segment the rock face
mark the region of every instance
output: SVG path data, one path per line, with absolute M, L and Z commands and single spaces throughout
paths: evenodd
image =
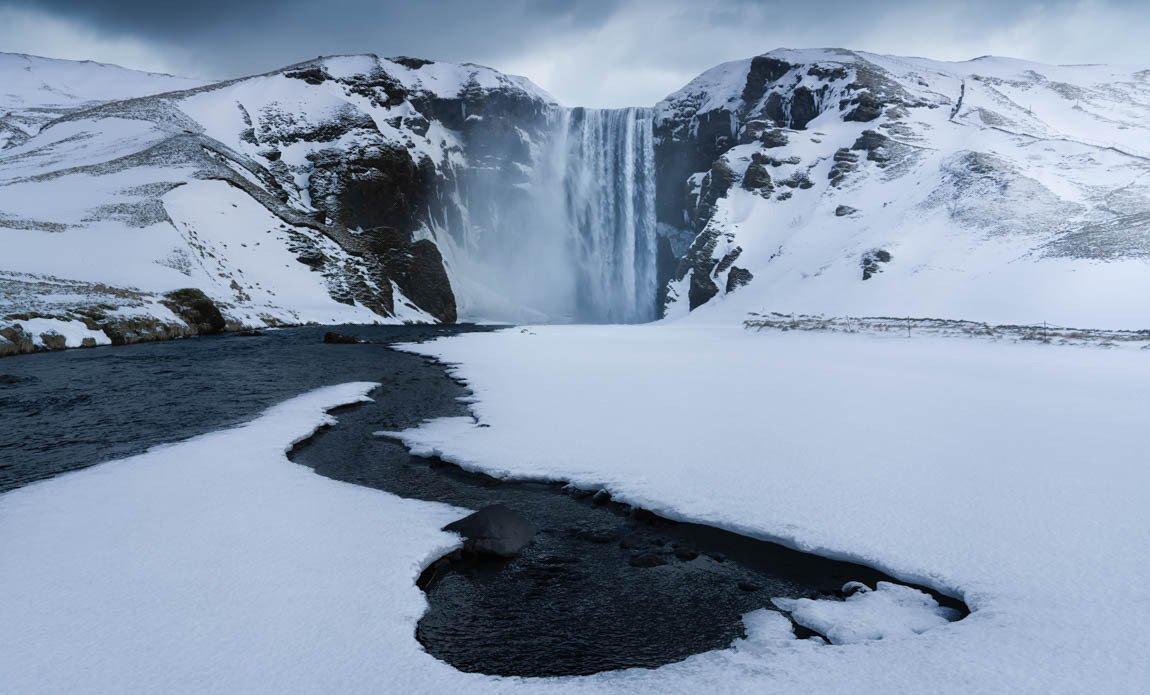
M 454 322 L 459 315 L 451 268 L 464 266 L 478 236 L 514 216 L 524 186 L 535 178 L 530 170 L 538 143 L 551 135 L 559 105 L 530 82 L 475 65 L 446 65 L 406 58 L 392 61 L 368 55 L 321 58 L 258 76 L 202 86 L 140 74 L 140 82 L 185 90 L 118 101 L 113 91 L 102 104 L 67 110 L 62 121 L 30 124 L 0 142 L 0 191 L 5 198 L 23 198 L 33 187 L 41 200 L 69 195 L 58 173 L 76 159 L 86 163 L 77 170 L 118 194 L 88 210 L 64 213 L 50 206 L 28 210 L 17 220 L 0 210 L 0 226 L 42 231 L 42 238 L 21 251 L 43 272 L 0 278 L 0 314 L 32 313 L 79 321 L 100 312 L 97 322 L 113 340 L 129 342 L 143 331 L 153 338 L 300 322 L 427 321 Z M 170 290 L 143 293 L 131 287 L 68 280 L 52 262 L 64 253 L 94 253 L 104 234 L 126 228 L 147 229 L 153 248 L 121 248 L 120 263 L 129 268 L 163 267 Z M 88 152 L 88 143 L 119 142 L 115 126 L 128 120 L 136 129 L 111 158 Z M 83 134 L 57 147 L 51 131 L 62 124 Z M 75 286 L 68 301 L 46 287 L 62 282 Z M 7 82 L 5 63 L 0 60 L 0 82 Z M 155 248 L 171 249 L 157 258 Z
M 822 312 L 887 312 L 898 306 L 928 315 L 966 315 L 958 294 L 937 295 L 935 283 L 1002 281 L 1002 294 L 1020 303 L 1028 297 L 1013 291 L 1033 263 L 1077 286 L 1086 274 L 1099 293 L 1096 306 L 1127 305 L 1143 324 L 1150 316 L 1128 302 L 1101 277 L 1106 271 L 1090 259 L 1143 264 L 1150 256 L 1150 238 L 1142 234 L 1150 208 L 1150 129 L 1127 118 L 1119 125 L 1095 114 L 1150 110 L 1150 100 L 1139 86 L 1146 73 L 1085 66 L 1063 68 L 990 57 L 959 64 L 830 49 L 777 51 L 710 69 L 655 106 L 656 208 L 662 236 L 691 235 L 691 244 L 678 248 L 660 247 L 664 282 L 659 295 L 663 316 L 679 316 L 710 302 L 729 301 L 746 311 L 807 309 Z M 891 264 L 904 240 L 913 247 L 916 264 Z M 1011 251 L 1004 256 L 973 252 L 990 239 Z M 883 278 L 858 295 L 851 287 L 882 272 Z M 1135 271 L 1150 292 L 1150 268 Z M 1047 311 L 1038 299 L 1017 311 Z M 1076 260 L 1060 267 L 1045 258 Z
M 196 334 L 211 334 L 221 332 L 226 326 L 226 322 L 215 303 L 200 290 L 195 288 L 186 288 L 166 293 L 164 304 L 181 318 L 192 330 Z
M 486 507 L 464 518 L 445 526 L 444 530 L 458 533 L 465 538 L 464 551 L 499 557 L 512 557 L 533 539 L 537 531 L 534 524 L 518 513 L 499 504 Z

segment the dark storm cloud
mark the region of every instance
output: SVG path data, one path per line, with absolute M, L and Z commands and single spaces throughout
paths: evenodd
M 235 0 L 0 0 L 0 12 L 21 12 L 20 23 L 0 17 L 0 49 L 93 59 L 217 78 L 261 72 L 321 54 L 369 52 L 477 62 L 528 75 L 566 102 L 593 105 L 649 104 L 699 72 L 719 62 L 758 54 L 777 47 L 841 46 L 883 52 L 960 60 L 994 52 L 1049 62 L 1150 62 L 1150 50 L 1141 38 L 1150 27 L 1150 4 L 1140 0 L 954 0 L 936 3 L 907 0 L 764 1 L 760 0 L 433 0 L 401 2 L 386 0 L 257 0 L 251 3 Z
M 386 52 L 398 50 L 417 53 L 423 48 L 454 55 L 466 49 L 506 42 L 512 45 L 530 39 L 534 32 L 579 31 L 606 22 L 623 0 L 437 0 L 433 2 L 399 2 L 383 0 L 257 0 L 253 1 L 211 0 L 160 2 L 153 0 L 0 0 L 0 5 L 27 8 L 79 21 L 110 35 L 123 35 L 178 44 L 207 45 L 226 49 L 216 57 L 220 64 L 242 69 L 258 54 L 303 56 L 318 52 L 358 51 L 367 46 Z M 231 40 L 241 35 L 247 40 L 236 43 Z

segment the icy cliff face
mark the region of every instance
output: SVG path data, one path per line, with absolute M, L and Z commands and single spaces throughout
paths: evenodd
M 756 311 L 968 317 L 1003 322 L 1055 321 L 1082 325 L 1137 326 L 1150 322 L 1150 308 L 1136 298 L 1150 290 L 1150 127 L 1150 72 L 1100 66 L 1050 66 L 994 57 L 951 64 L 831 49 L 802 51 L 783 50 L 713 68 L 656 106 L 657 216 L 666 239 L 693 238 L 685 254 L 661 254 L 662 307 L 669 317 L 700 307 L 737 316 Z

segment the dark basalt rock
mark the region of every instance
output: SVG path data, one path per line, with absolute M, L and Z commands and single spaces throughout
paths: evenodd
M 708 273 L 704 272 L 698 272 L 697 268 L 692 273 L 688 293 L 689 308 L 692 310 L 704 304 L 719 293 L 719 289 Z
M 837 187 L 847 175 L 857 169 L 857 162 L 860 156 L 846 148 L 839 148 L 833 156 L 834 163 L 828 173 L 828 177 L 833 185 Z
M 215 303 L 200 290 L 196 288 L 185 288 L 166 293 L 161 303 L 178 315 L 191 329 L 194 334 L 215 334 L 225 330 L 226 322 Z
M 391 61 L 413 70 L 417 70 L 424 66 L 434 64 L 435 61 L 405 56 L 397 56 L 388 59 Z
M 743 179 L 742 186 L 745 190 L 758 191 L 765 196 L 770 194 L 774 189 L 770 175 L 764 163 L 766 159 L 759 153 L 752 154 L 752 160 L 745 173 Z
M 867 280 L 882 270 L 880 264 L 887 263 L 892 260 L 892 256 L 888 251 L 881 249 L 877 249 L 868 252 L 863 255 L 860 264 L 862 271 L 862 280 Z
M 858 211 L 857 209 L 850 206 L 844 205 L 837 205 L 835 212 L 836 217 L 841 217 L 850 215 Z
M 791 64 L 776 58 L 768 56 L 758 56 L 752 59 L 742 95 L 742 101 L 749 106 L 756 104 L 764 96 L 768 84 L 777 81 L 793 68 Z
M 884 135 L 874 130 L 865 130 L 855 142 L 850 149 L 855 150 L 867 152 L 867 157 L 868 161 L 874 161 L 881 167 L 885 165 L 890 159 L 890 155 L 887 150 L 890 139 Z
M 361 341 L 356 337 L 329 331 L 324 334 L 323 343 L 328 344 L 359 344 Z
M 780 129 L 772 129 L 762 133 L 760 140 L 765 148 L 776 148 L 788 145 L 789 140 L 785 132 Z
M 421 209 L 427 184 L 420 169 L 405 148 L 390 145 L 381 139 L 378 145 L 370 147 L 359 146 L 345 150 L 327 149 L 308 155 L 314 167 L 308 186 L 313 205 L 331 218 L 349 228 L 367 229 L 381 227 L 389 227 L 411 232 L 417 210 Z
M 814 65 L 808 69 L 807 74 L 827 81 L 833 81 L 848 78 L 848 72 L 845 67 L 839 66 L 833 68 L 819 65 Z
M 805 172 L 796 171 L 788 178 L 779 180 L 779 184 L 793 189 L 796 188 L 805 190 L 811 188 L 813 184 Z
M 800 87 L 794 90 L 791 102 L 790 114 L 791 118 L 790 127 L 799 130 L 805 129 L 809 122 L 819 115 L 818 109 L 814 93 L 806 87 Z
M 782 126 L 788 125 L 788 120 L 784 108 L 784 99 L 782 94 L 776 91 L 771 93 L 768 97 L 761 111 L 762 115 L 769 119 L 777 125 Z
M 301 263 L 310 267 L 314 270 L 322 267 L 327 260 L 322 253 L 315 249 L 309 249 L 302 252 L 297 256 L 296 260 Z
M 753 278 L 753 274 L 748 270 L 736 266 L 732 266 L 728 275 L 725 292 L 729 293 L 742 286 L 748 285 Z
M 406 296 L 420 308 L 444 323 L 454 323 L 457 319 L 457 308 L 455 299 L 440 251 L 431 240 L 420 240 L 406 247 L 403 253 L 392 255 L 385 265 L 386 270 Z
M 852 102 L 857 105 L 843 117 L 843 121 L 868 122 L 877 119 L 882 113 L 882 102 L 869 91 L 862 91 Z
M 465 538 L 464 550 L 468 552 L 499 557 L 512 557 L 523 547 L 531 542 L 537 532 L 535 525 L 520 514 L 502 505 L 496 504 L 484 508 L 466 517 L 445 526 L 444 530 L 458 533 Z
M 311 85 L 319 85 L 332 77 L 323 69 L 317 66 L 313 66 L 297 70 L 283 73 L 285 77 L 302 80 Z
M 701 230 L 711 218 L 718 200 L 726 195 L 737 179 L 736 174 L 726 162 L 721 158 L 714 161 L 709 171 L 704 178 L 699 194 L 699 199 L 695 210 L 694 221 L 697 230 Z

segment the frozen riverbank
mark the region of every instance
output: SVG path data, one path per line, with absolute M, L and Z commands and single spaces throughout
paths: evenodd
M 909 640 L 781 652 L 753 681 L 815 689 L 1067 692 L 1139 692 L 1150 679 L 1141 651 L 1150 623 L 1150 603 L 1138 592 L 1150 570 L 1143 548 L 1150 542 L 1150 473 L 1144 465 L 1140 435 L 1148 425 L 1144 404 L 1150 401 L 1150 362 L 1141 351 L 1083 350 L 934 338 L 910 340 L 864 336 L 750 333 L 734 327 L 674 324 L 633 327 L 548 327 L 455 338 L 414 349 L 460 365 L 456 371 L 476 391 L 475 416 L 434 421 L 404 436 L 417 450 L 497 475 L 568 479 L 584 487 L 605 487 L 618 497 L 673 518 L 693 519 L 833 557 L 854 560 L 963 598 L 974 612 L 965 620 Z

